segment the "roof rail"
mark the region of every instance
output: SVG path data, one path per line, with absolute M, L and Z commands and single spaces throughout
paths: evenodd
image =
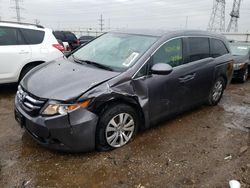
M 18 22 L 10 21 L 0 21 L 0 23 L 9 23 L 16 24 L 25 25 L 30 26 L 28 25 L 32 26 L 36 26 L 38 28 L 45 28 L 43 26 L 35 24 L 27 23 Z

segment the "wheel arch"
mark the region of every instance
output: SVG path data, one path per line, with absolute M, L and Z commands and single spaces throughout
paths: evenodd
M 143 110 L 138 101 L 136 98 L 137 97 L 120 96 L 116 96 L 118 97 L 109 98 L 111 99 L 106 100 L 100 104 L 99 105 L 95 105 L 94 110 L 93 110 L 96 114 L 100 115 L 109 107 L 116 104 L 125 104 L 131 106 L 133 108 L 134 108 L 138 115 L 140 123 L 139 124 L 139 129 L 144 129 L 145 127 L 145 118 Z
M 224 79 L 225 83 L 225 88 L 228 84 L 228 79 L 226 75 L 222 74 L 221 73 L 218 77 L 218 78 L 221 77 Z
M 30 66 L 37 66 L 43 63 L 45 63 L 45 61 L 32 61 L 34 62 L 30 62 L 26 64 L 25 63 L 25 67 L 24 65 L 19 73 L 18 79 L 20 82 L 20 77 L 26 68 Z

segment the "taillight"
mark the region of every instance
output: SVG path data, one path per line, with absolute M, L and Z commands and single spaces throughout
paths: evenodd
M 53 44 L 52 46 L 61 51 L 62 52 L 66 51 L 65 50 L 64 47 L 60 44 Z
M 78 38 L 76 41 L 77 46 L 78 45 L 80 45 L 80 40 Z

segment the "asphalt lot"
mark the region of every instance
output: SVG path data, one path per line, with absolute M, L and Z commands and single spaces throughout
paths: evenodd
M 214 107 L 203 106 L 170 120 L 166 121 L 159 126 L 139 133 L 133 142 L 123 148 L 108 152 L 97 152 L 77 154 L 68 154 L 55 152 L 42 147 L 33 141 L 18 125 L 14 119 L 13 111 L 14 105 L 15 86 L 0 86 L 0 187 L 86 187 L 90 188 L 109 187 L 147 187 L 168 187 L 172 188 L 187 187 L 213 187 L 217 188 L 228 187 L 228 181 L 234 179 L 240 180 L 242 187 L 250 188 L 250 136 L 248 127 L 250 127 L 250 81 L 244 84 L 231 84 L 226 91 L 222 100 L 218 106 Z

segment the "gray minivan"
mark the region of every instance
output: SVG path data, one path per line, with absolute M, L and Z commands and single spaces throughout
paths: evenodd
M 15 101 L 15 116 L 20 125 L 37 141 L 44 146 L 58 150 L 75 152 L 97 150 L 105 151 L 124 146 L 133 138 L 139 129 L 148 128 L 163 119 L 205 103 L 212 105 L 218 104 L 227 85 L 231 80 L 233 69 L 233 58 L 230 53 L 227 41 L 223 36 L 205 31 L 177 31 L 173 32 L 151 31 L 121 31 L 106 33 L 84 46 L 78 49 L 68 56 L 40 66 L 36 68 L 26 75 L 19 85 Z

